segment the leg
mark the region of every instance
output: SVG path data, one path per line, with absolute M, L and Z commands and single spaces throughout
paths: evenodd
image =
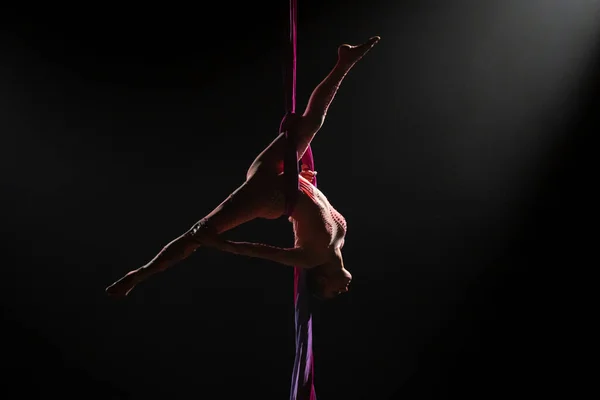
M 291 131 L 297 135 L 297 145 L 298 161 L 301 159 L 316 134 L 322 126 L 329 107 L 338 90 L 341 83 L 350 70 L 380 39 L 378 36 L 370 38 L 366 43 L 357 46 L 343 45 L 338 48 L 338 57 L 337 62 L 325 79 L 316 87 L 312 93 L 304 114 L 297 121 L 297 128 Z M 247 174 L 248 179 L 253 176 L 259 171 L 268 175 L 276 175 L 283 172 L 283 157 L 285 149 L 285 134 L 281 133 L 271 143 L 254 161 L 250 167 Z
M 248 180 L 235 191 L 224 201 L 205 217 L 195 224 L 185 233 L 169 243 L 149 262 L 144 266 L 127 274 L 122 278 L 106 289 L 107 293 L 114 296 L 125 296 L 139 283 L 157 273 L 163 271 L 190 256 L 196 249 L 202 245 L 203 237 L 210 232 L 219 234 L 256 218 L 275 218 L 283 214 L 285 206 L 284 198 L 277 186 L 279 181 L 276 177 L 272 179 L 261 179 L 257 178 Z
M 316 87 L 312 93 L 304 113 L 299 122 L 298 130 L 297 145 L 298 159 L 301 159 L 316 134 L 320 129 L 323 124 L 329 108 L 343 80 L 355 64 L 374 46 L 379 42 L 380 38 L 376 36 L 371 38 L 364 44 L 353 46 L 347 44 L 341 45 L 338 49 L 338 57 L 337 62 L 331 71 L 320 84 Z

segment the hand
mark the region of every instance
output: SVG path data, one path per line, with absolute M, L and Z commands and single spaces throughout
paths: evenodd
M 215 234 L 211 234 L 202 238 L 201 244 L 221 251 L 236 254 L 236 248 L 235 243 L 228 240 L 219 235 Z
M 198 242 L 205 246 L 212 247 L 219 249 L 223 248 L 227 245 L 227 241 L 223 237 L 216 233 L 208 230 L 207 230 L 198 238 Z
M 318 172 L 310 170 L 306 164 L 302 164 L 301 169 L 300 175 L 305 179 L 311 183 L 314 183 L 315 178 Z

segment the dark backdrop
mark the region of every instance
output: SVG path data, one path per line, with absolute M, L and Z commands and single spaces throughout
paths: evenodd
M 300 108 L 335 61 L 336 45 L 382 35 L 382 42 L 348 75 L 313 146 L 320 187 L 349 222 L 345 261 L 354 278 L 351 292 L 315 309 L 314 329 L 318 399 L 421 399 L 533 397 L 548 389 L 555 393 L 575 366 L 578 298 L 566 293 L 591 264 L 592 234 L 586 231 L 593 209 L 593 157 L 588 135 L 599 129 L 595 2 L 494 1 L 323 2 L 300 0 L 298 99 Z M 3 204 L 2 311 L 3 320 L 2 387 L 10 399 L 22 396 L 98 399 L 287 398 L 294 352 L 291 268 L 203 249 L 178 266 L 138 287 L 124 302 L 107 299 L 103 289 L 126 272 L 141 265 L 213 207 L 243 180 L 247 165 L 275 135 L 284 110 L 282 66 L 287 24 L 287 3 L 268 5 L 224 3 L 127 7 L 102 4 L 2 12 L 0 76 L 2 113 L 1 171 Z M 255 221 L 227 234 L 231 238 L 288 246 L 293 242 L 289 222 Z

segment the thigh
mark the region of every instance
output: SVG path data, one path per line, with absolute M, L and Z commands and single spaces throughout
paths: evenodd
M 247 172 L 247 180 L 255 175 L 274 176 L 284 173 L 284 163 L 283 161 L 287 143 L 284 132 L 282 132 L 256 157 Z M 298 119 L 296 129 L 292 132 L 295 136 L 296 150 L 299 162 L 316 134 L 322 126 L 323 122 L 323 118 L 310 116 L 302 116 Z
M 273 177 L 283 173 L 283 159 L 286 141 L 284 133 L 280 133 L 255 159 L 247 171 L 247 180 L 251 180 L 254 176 L 261 177 Z
M 280 179 L 276 176 L 270 178 L 266 176 L 256 175 L 246 181 L 231 194 L 220 204 L 200 221 L 192 227 L 193 231 L 198 224 L 209 226 L 219 234 L 229 230 L 257 218 L 263 218 L 274 219 L 280 217 L 285 211 L 285 199 L 282 191 L 280 188 Z

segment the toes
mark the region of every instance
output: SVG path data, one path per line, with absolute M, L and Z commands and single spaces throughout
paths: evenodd
M 375 44 L 381 40 L 381 37 L 379 36 L 375 36 L 371 37 L 368 41 L 369 44 Z

